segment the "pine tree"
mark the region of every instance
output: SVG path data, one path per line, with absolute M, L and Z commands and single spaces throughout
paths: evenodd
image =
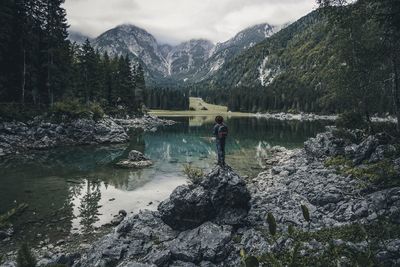
M 112 98 L 113 88 L 113 83 L 112 79 L 113 73 L 114 72 L 112 66 L 109 56 L 107 52 L 106 51 L 103 55 L 102 62 L 102 73 L 103 81 L 102 79 L 103 85 L 103 94 L 104 98 L 106 101 L 107 105 L 111 106 L 113 102 Z
M 129 60 L 127 57 L 120 56 L 118 60 L 117 73 L 117 83 L 116 92 L 118 96 L 117 104 L 121 104 L 130 112 L 134 110 L 134 83 L 133 76 Z
M 135 70 L 135 91 L 134 95 L 135 97 L 135 105 L 136 109 L 141 108 L 144 103 L 144 94 L 146 85 L 145 84 L 144 72 L 141 64 L 139 63 Z
M 95 95 L 98 88 L 98 81 L 96 80 L 97 76 L 97 57 L 95 52 L 88 39 L 87 39 L 83 45 L 80 52 L 79 59 L 80 73 L 81 79 L 80 83 L 82 88 L 78 94 L 78 97 L 82 98 L 87 105 L 92 101 L 95 101 Z
M 10 91 L 12 80 L 13 74 L 10 67 L 12 62 L 12 58 L 10 56 L 12 47 L 13 39 L 13 23 L 15 20 L 15 2 L 12 0 L 5 0 L 0 2 L 0 63 L 0 99 L 7 101 L 13 98 Z
M 389 59 L 388 65 L 391 66 L 392 74 L 391 80 L 392 96 L 396 115 L 398 120 L 397 127 L 397 131 L 400 132 L 400 1 L 394 0 L 382 0 L 373 3 L 373 7 L 377 14 L 377 18 L 380 23 L 383 27 L 384 31 L 384 37 L 385 49 L 382 51 L 387 51 L 387 55 Z
M 46 61 L 45 65 L 46 73 L 45 83 L 47 90 L 48 104 L 53 105 L 56 97 L 61 97 L 67 86 L 66 85 L 68 81 L 69 63 L 69 55 L 68 46 L 69 44 L 67 40 L 68 35 L 67 30 L 68 26 L 66 21 L 66 14 L 65 10 L 62 6 L 65 0 L 53 0 L 46 2 L 45 7 L 46 21 L 44 29 L 45 33 L 45 45 Z

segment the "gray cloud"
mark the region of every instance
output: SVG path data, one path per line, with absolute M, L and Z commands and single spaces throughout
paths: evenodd
M 173 44 L 193 38 L 205 38 L 217 42 L 224 41 L 230 38 L 239 31 L 254 24 L 267 22 L 271 24 L 278 25 L 293 21 L 303 16 L 315 8 L 315 0 L 66 0 L 65 6 L 68 19 L 71 29 L 94 37 L 111 28 L 124 23 L 130 23 L 145 29 L 154 35 L 159 41 Z

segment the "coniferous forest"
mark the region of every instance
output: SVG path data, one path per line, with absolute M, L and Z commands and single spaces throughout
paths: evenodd
M 0 95 L 1 103 L 0 112 L 4 117 L 17 115 L 24 112 L 35 114 L 51 109 L 59 110 L 72 109 L 78 106 L 86 106 L 93 111 L 103 110 L 112 115 L 122 115 L 142 112 L 144 106 L 167 109 L 188 109 L 188 97 L 179 91 L 166 89 L 147 89 L 141 64 L 133 64 L 128 56 L 111 57 L 106 53 L 101 53 L 93 48 L 88 39 L 83 45 L 78 45 L 67 40 L 68 34 L 67 29 L 66 12 L 62 6 L 64 0 L 46 1 L 38 1 L 6 0 L 0 2 L 0 62 Z

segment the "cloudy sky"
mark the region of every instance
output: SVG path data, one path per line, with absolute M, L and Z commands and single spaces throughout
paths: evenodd
M 205 38 L 216 42 L 225 41 L 241 30 L 252 25 L 265 22 L 278 25 L 294 21 L 308 13 L 316 7 L 315 0 L 65 0 L 65 6 L 71 30 L 78 31 L 91 37 L 95 37 L 105 31 L 123 23 L 130 23 L 143 28 L 150 32 L 162 43 L 176 43 L 194 38 Z

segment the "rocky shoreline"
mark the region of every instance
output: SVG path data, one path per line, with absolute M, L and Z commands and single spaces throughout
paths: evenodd
M 169 198 L 159 205 L 158 211 L 143 210 L 138 214 L 128 216 L 110 233 L 102 237 L 86 249 L 70 252 L 40 254 L 39 265 L 64 264 L 77 267 L 86 266 L 237 266 L 254 257 L 268 266 L 274 262 L 284 265 L 295 264 L 307 266 L 317 263 L 323 266 L 353 266 L 361 258 L 369 264 L 377 262 L 385 266 L 398 266 L 400 262 L 400 187 L 395 185 L 382 187 L 371 184 L 366 187 L 366 182 L 351 175 L 338 172 L 337 168 L 326 163 L 334 157 L 347 157 L 361 170 L 367 168 L 367 162 L 380 162 L 392 148 L 383 135 L 365 136 L 356 131 L 346 133 L 360 139 L 354 143 L 336 136 L 332 127 L 329 131 L 307 141 L 304 149 L 288 150 L 281 147 L 271 148 L 271 157 L 266 159 L 267 169 L 254 178 L 244 180 L 228 167 L 217 167 L 197 184 L 184 185 L 176 188 Z M 390 163 L 399 178 L 400 174 L 400 158 L 390 158 Z M 271 229 L 270 215 L 275 219 L 275 234 Z M 396 230 L 388 230 L 388 225 L 394 225 Z M 12 261 L 2 266 L 15 266 Z M 386 224 L 387 229 L 381 226 L 382 219 Z M 388 232 L 374 233 L 383 229 Z
M 42 150 L 61 146 L 118 143 L 123 143 L 129 141 L 129 137 L 128 133 L 129 129 L 142 129 L 145 131 L 155 131 L 157 127 L 174 124 L 174 121 L 167 120 L 163 120 L 153 116 L 147 115 L 142 117 L 130 119 L 115 119 L 106 116 L 100 120 L 96 121 L 92 119 L 79 119 L 71 121 L 59 123 L 55 123 L 49 122 L 39 117 L 26 123 L 20 122 L 0 122 L 0 157 L 20 153 L 27 150 Z
M 338 115 L 320 115 L 312 113 L 287 113 L 281 112 L 279 113 L 257 113 L 253 116 L 260 118 L 272 119 L 286 121 L 319 121 L 317 120 L 324 121 L 335 121 L 338 119 Z M 375 116 L 371 118 L 372 123 L 373 122 L 385 123 L 397 123 L 397 119 L 395 117 L 391 116 L 381 117 Z

